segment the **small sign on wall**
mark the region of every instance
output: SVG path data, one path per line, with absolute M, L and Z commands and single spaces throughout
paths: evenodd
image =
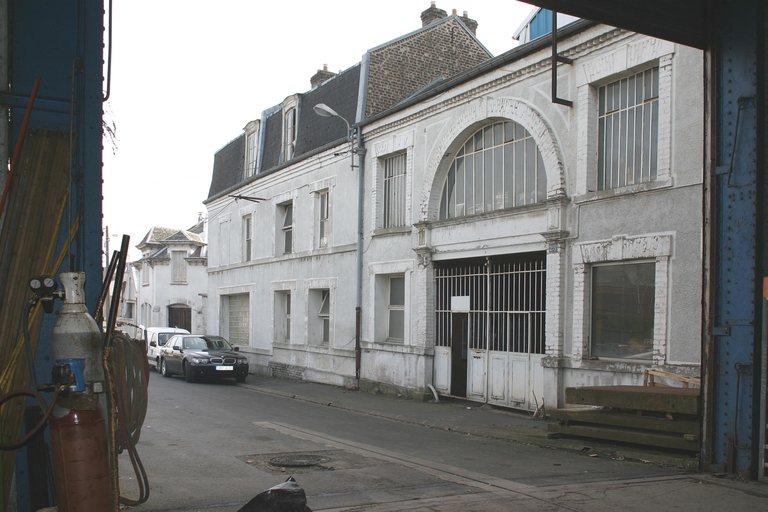
M 470 296 L 451 296 L 451 312 L 470 312 Z

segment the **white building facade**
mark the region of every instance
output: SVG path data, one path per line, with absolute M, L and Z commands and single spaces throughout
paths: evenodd
M 192 333 L 207 334 L 207 317 L 206 313 L 207 299 L 207 263 L 206 246 L 201 235 L 204 223 L 202 219 L 197 226 L 201 229 L 180 230 L 171 228 L 153 227 L 136 247 L 142 251 L 142 259 L 130 263 L 135 281 L 134 315 L 138 324 L 144 328 L 151 327 L 176 327 L 186 329 Z
M 686 375 L 699 375 L 701 330 L 702 88 L 702 53 L 692 49 L 607 26 L 580 21 L 558 31 L 558 53 L 573 63 L 557 65 L 557 95 L 573 105 L 553 103 L 550 41 L 535 40 L 437 84 L 380 113 L 359 119 L 364 149 L 351 159 L 343 140 L 209 201 L 211 260 L 209 271 L 210 320 L 224 336 L 228 329 L 246 329 L 249 334 L 248 353 L 255 372 L 423 397 L 435 392 L 521 409 L 562 405 L 565 386 L 641 384 L 644 369 L 657 368 Z M 356 297 L 361 296 L 359 381 L 356 377 Z M 362 169 L 364 191 L 362 209 L 358 209 L 357 188 Z M 363 231 L 359 247 L 357 223 L 361 211 Z M 357 265 L 362 263 L 362 281 L 357 283 Z M 257 200 L 232 202 L 233 195 Z

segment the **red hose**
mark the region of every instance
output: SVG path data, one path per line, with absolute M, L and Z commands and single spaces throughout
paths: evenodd
M 28 123 L 39 86 L 41 78 L 39 76 L 35 81 L 22 124 L 20 134 L 16 144 L 11 162 L 10 170 L 7 177 L 2 196 L 0 200 L 0 215 L 2 215 L 8 192 L 9 192 L 11 179 L 15 171 L 25 136 Z

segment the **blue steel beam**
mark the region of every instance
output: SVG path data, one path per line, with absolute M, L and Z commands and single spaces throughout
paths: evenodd
M 71 228 L 79 224 L 71 250 L 59 271 L 83 271 L 86 275 L 85 291 L 88 308 L 93 312 L 101 288 L 102 270 L 102 79 L 104 28 L 104 6 L 102 0 L 27 0 L 13 2 L 9 14 L 10 36 L 9 40 L 10 80 L 13 96 L 5 95 L 1 102 L 10 106 L 11 118 L 10 148 L 14 147 L 18 138 L 26 104 L 36 77 L 42 78 L 37 101 L 30 117 L 28 129 L 72 130 L 74 144 L 71 165 L 71 193 L 65 221 L 58 236 L 57 252 L 61 250 Z M 56 315 L 46 315 L 39 340 L 35 365 L 36 373 L 44 381 L 52 368 L 50 336 Z M 24 450 L 20 450 L 17 459 L 17 488 L 18 510 L 23 512 L 30 509 L 27 467 Z
M 762 94 L 758 95 L 758 70 L 764 65 L 758 61 L 758 34 L 762 32 L 762 7 L 754 0 L 739 0 L 731 2 L 717 2 L 713 15 L 715 39 L 711 54 L 715 59 L 714 85 L 717 102 L 715 106 L 713 186 L 711 199 L 714 207 L 713 228 L 712 343 L 709 355 L 710 414 L 711 450 L 707 461 L 712 471 L 725 471 L 743 474 L 754 474 L 757 435 L 754 431 L 756 400 L 754 382 L 756 349 L 760 330 L 759 307 L 760 278 L 758 260 L 763 222 L 758 222 L 758 213 L 763 194 L 757 170 L 762 159 L 762 151 L 758 144 L 759 107 L 762 103 Z

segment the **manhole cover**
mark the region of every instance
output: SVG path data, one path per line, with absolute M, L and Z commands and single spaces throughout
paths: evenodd
M 282 467 L 306 467 L 320 465 L 324 464 L 333 460 L 329 457 L 306 454 L 294 454 L 290 455 L 287 455 L 276 457 L 269 459 L 269 464 Z

